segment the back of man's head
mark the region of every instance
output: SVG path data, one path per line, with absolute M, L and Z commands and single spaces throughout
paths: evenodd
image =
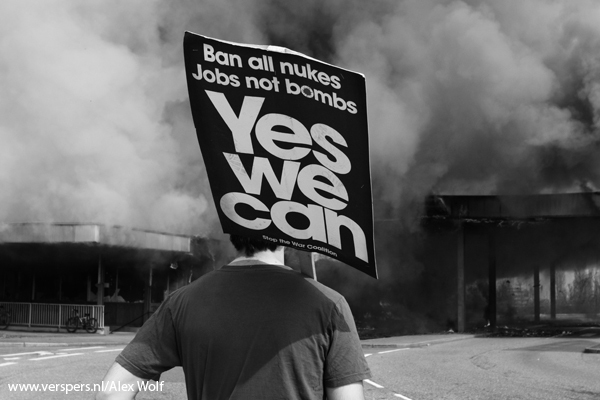
M 260 251 L 275 251 L 279 247 L 277 243 L 256 238 L 251 238 L 243 236 L 231 234 L 229 239 L 239 253 L 243 253 L 245 256 L 249 257 Z

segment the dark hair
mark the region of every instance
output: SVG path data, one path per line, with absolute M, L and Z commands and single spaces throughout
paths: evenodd
M 279 246 L 277 243 L 256 238 L 252 238 L 238 235 L 230 234 L 230 240 L 238 252 L 243 252 L 247 256 L 251 256 L 258 252 L 268 250 L 272 251 L 276 250 Z

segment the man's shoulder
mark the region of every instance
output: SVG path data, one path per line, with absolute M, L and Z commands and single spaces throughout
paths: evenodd
M 236 285 L 241 281 L 245 280 L 244 274 L 230 273 L 235 271 L 244 272 L 244 269 L 249 268 L 246 272 L 251 273 L 250 269 L 257 266 L 256 270 L 260 269 L 262 274 L 275 274 L 276 279 L 283 279 L 296 288 L 303 287 L 303 291 L 308 291 L 314 293 L 311 297 L 315 300 L 319 298 L 324 301 L 330 302 L 336 305 L 345 301 L 345 297 L 333 289 L 323 284 L 304 274 L 286 266 L 266 264 L 262 263 L 253 265 L 249 264 L 242 266 L 225 265 L 221 268 L 207 273 L 203 275 L 194 281 L 175 291 L 169 295 L 169 300 L 177 302 L 189 296 L 194 297 L 198 292 L 202 292 L 208 289 L 211 290 L 215 284 L 221 285 L 228 284 Z

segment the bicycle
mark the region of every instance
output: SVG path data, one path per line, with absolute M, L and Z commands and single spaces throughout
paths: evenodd
M 80 317 L 78 309 L 73 309 L 73 316 L 68 319 L 66 323 L 66 328 L 69 333 L 73 333 L 78 329 L 85 329 L 89 333 L 95 333 L 98 328 L 98 323 L 95 318 L 91 318 L 89 313 L 86 313 L 84 317 Z
M 10 324 L 11 320 L 11 315 L 9 311 L 5 310 L 4 306 L 0 306 L 0 330 L 6 330 Z

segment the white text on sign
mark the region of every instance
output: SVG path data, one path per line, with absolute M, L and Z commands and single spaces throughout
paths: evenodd
M 244 191 L 227 193 L 220 198 L 220 206 L 223 212 L 230 220 L 248 229 L 263 230 L 273 223 L 282 232 L 296 239 L 312 239 L 342 249 L 341 228 L 345 227 L 352 235 L 356 257 L 368 263 L 366 236 L 361 227 L 353 220 L 336 212 L 345 209 L 350 200 L 346 189 L 336 174 L 347 174 L 352 168 L 350 160 L 340 148 L 347 147 L 347 143 L 341 134 L 328 125 L 317 123 L 308 129 L 299 121 L 287 115 L 272 113 L 259 116 L 264 101 L 263 97 L 245 96 L 239 114 L 235 113 L 224 94 L 207 90 L 206 93 L 221 117 L 231 131 L 236 154 L 223 152 L 224 156 Z M 251 136 L 253 129 L 258 143 L 270 154 L 284 161 L 281 171 L 275 172 L 268 158 L 254 156 L 251 172 L 247 172 L 240 159 L 239 154 L 255 155 Z M 258 197 L 261 193 L 264 179 L 278 199 L 269 209 Z M 302 214 L 309 222 L 308 228 L 300 229 L 291 225 L 286 217 L 289 213 Z M 241 217 L 236 209 L 237 204 L 244 204 L 254 210 L 256 216 L 252 219 Z M 296 184 L 301 193 L 315 203 L 306 205 L 291 200 Z M 311 164 L 300 167 L 300 160 L 306 157 L 311 152 L 320 164 Z M 273 128 L 278 126 L 286 128 L 290 133 L 279 132 Z M 312 144 L 319 146 L 313 150 Z M 281 148 L 280 143 L 287 146 Z M 326 193 L 330 198 L 321 194 Z

